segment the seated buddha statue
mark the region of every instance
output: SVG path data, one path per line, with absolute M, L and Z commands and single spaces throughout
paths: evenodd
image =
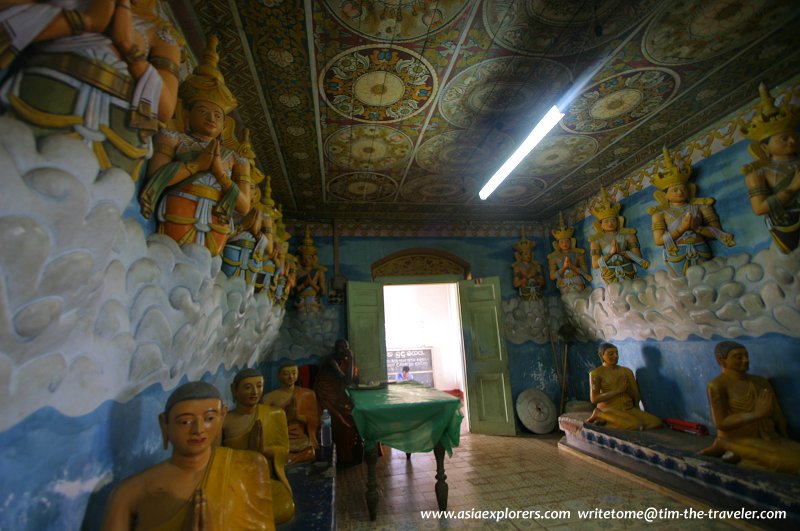
M 618 348 L 611 343 L 602 343 L 597 350 L 603 365 L 591 371 L 589 376 L 590 382 L 590 401 L 596 405 L 595 410 L 587 421 L 620 429 L 629 430 L 640 430 L 658 428 L 662 426 L 662 421 L 656 416 L 639 409 L 640 393 L 632 371 L 628 368 L 618 365 Z
M 186 529 L 274 530 L 269 465 L 262 454 L 225 448 L 214 448 L 213 443 L 220 435 L 227 411 L 216 388 L 206 382 L 191 382 L 178 387 L 168 398 L 164 412 L 158 416 L 165 450 L 171 443 L 173 452 L 170 458 L 123 481 L 113 491 L 108 503 L 102 529 L 108 531 L 151 529 L 182 531 Z
M 701 455 L 720 457 L 727 462 L 738 463 L 742 466 L 795 474 L 800 473 L 800 443 L 789 439 L 787 435 L 787 424 L 775 394 L 767 379 L 749 374 L 749 353 L 743 345 L 732 341 L 722 341 L 715 346 L 715 357 L 721 368 L 721 374 L 709 382 L 707 389 L 712 419 L 717 430 L 715 441 L 710 447 L 701 450 Z
M 303 388 L 296 385 L 299 373 L 296 363 L 290 361 L 282 364 L 279 368 L 278 377 L 281 386 L 267 394 L 262 398 L 262 403 L 272 407 L 281 408 L 285 413 L 288 425 L 289 452 L 288 463 L 296 463 L 314 460 L 318 443 L 316 435 L 320 422 L 316 396 L 312 390 Z
M 236 405 L 227 415 L 223 425 L 222 438 L 222 446 L 243 450 L 252 450 L 260 453 L 266 457 L 270 465 L 273 508 L 273 513 L 276 525 L 285 522 L 293 517 L 295 509 L 291 488 L 285 473 L 285 467 L 289 451 L 289 439 L 287 429 L 286 417 L 282 409 L 259 403 L 263 395 L 264 378 L 256 368 L 240 370 L 234 378 L 231 389 Z

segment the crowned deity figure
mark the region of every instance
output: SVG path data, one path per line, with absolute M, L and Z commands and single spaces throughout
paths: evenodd
M 258 206 L 261 196 L 261 192 L 258 186 L 265 178 L 264 174 L 255 166 L 255 154 L 252 150 L 249 129 L 245 129 L 244 139 L 236 151 L 242 156 L 248 159 L 251 168 L 250 193 L 251 207 L 249 212 L 244 216 L 234 215 L 234 231 L 223 249 L 221 270 L 229 277 L 242 277 L 248 286 L 255 286 L 257 275 L 262 272 L 264 258 L 270 241 L 262 229 L 265 219 L 265 215 Z
M 558 288 L 562 294 L 581 292 L 591 280 L 584 250 L 577 248 L 574 233 L 574 228 L 566 226 L 562 213 L 559 213 L 559 227 L 550 232 L 555 240 L 552 244 L 554 251 L 547 256 L 549 269 L 550 279 L 556 282 Z
M 648 212 L 652 217 L 652 230 L 655 243 L 663 248 L 664 260 L 671 274 L 677 277 L 685 275 L 688 267 L 700 264 L 710 259 L 712 254 L 708 239 L 716 239 L 728 246 L 734 246 L 735 242 L 732 234 L 722 231 L 719 219 L 713 207 L 714 198 L 696 198 L 696 184 L 687 183 L 691 175 L 690 165 L 679 167 L 675 164 L 669 151 L 663 147 L 664 171 L 659 170 L 652 180 L 655 187 L 660 189 L 653 194 L 659 206 L 649 208 Z
M 65 133 L 83 140 L 94 152 L 101 168 L 119 167 L 138 180 L 143 163 L 152 153 L 151 137 L 158 129 L 158 122 L 171 119 L 176 105 L 182 38 L 159 12 L 156 0 L 67 0 L 0 2 L 0 41 L 0 105 L 4 113 L 29 123 L 37 137 Z
M 635 229 L 624 227 L 625 219 L 619 213 L 622 205 L 611 201 L 608 197 L 605 189 L 601 187 L 601 199 L 590 211 L 599 220 L 594 222 L 595 233 L 589 237 L 593 268 L 600 269 L 601 276 L 607 284 L 619 282 L 625 279 L 631 279 L 636 277 L 635 263 L 646 270 L 649 266 L 649 262 L 643 259 Z
M 271 179 L 268 174 L 264 180 L 264 190 L 259 201 L 256 202 L 256 207 L 261 211 L 262 219 L 261 232 L 266 241 L 262 258 L 261 270 L 256 274 L 255 287 L 255 293 L 266 291 L 270 297 L 273 297 L 272 288 L 272 284 L 276 269 L 275 259 L 277 250 L 276 231 L 277 222 L 282 216 L 281 212 L 275 208 L 275 203 L 271 196 Z
M 748 149 L 756 161 L 742 167 L 753 213 L 763 216 L 767 227 L 781 252 L 788 253 L 797 248 L 800 241 L 800 159 L 797 152 L 797 136 L 795 129 L 800 119 L 800 114 L 789 106 L 789 97 L 784 98 L 783 105 L 777 106 L 762 82 L 759 87 L 760 102 L 752 119 L 742 129 L 743 135 L 753 141 Z
M 306 226 L 304 243 L 297 248 L 300 255 L 300 261 L 296 276 L 296 298 L 295 305 L 300 313 L 311 313 L 319 311 L 322 301 L 321 297 L 327 293 L 326 278 L 326 268 L 319 264 L 316 247 L 311 236 L 310 226 Z
M 538 261 L 533 260 L 533 250 L 535 246 L 534 242 L 527 239 L 523 228 L 520 241 L 516 243 L 513 247 L 515 251 L 515 261 L 512 265 L 513 275 L 513 286 L 518 289 L 521 300 L 528 301 L 541 299 L 541 291 L 545 284 L 545 280 L 542 268 Z
M 250 165 L 247 159 L 222 145 L 220 138 L 223 131 L 225 115 L 237 105 L 218 68 L 217 39 L 213 34 L 209 39 L 203 60 L 181 86 L 180 96 L 186 112 L 186 133 L 163 128 L 155 138 L 155 153 L 148 166 L 148 180 L 140 196 L 141 213 L 148 219 L 156 211 L 159 233 L 166 234 L 181 244 L 194 243 L 207 247 L 213 257 L 221 253 L 233 229 L 233 213 L 247 214 L 250 209 Z

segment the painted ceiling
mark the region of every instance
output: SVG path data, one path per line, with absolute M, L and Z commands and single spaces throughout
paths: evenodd
M 272 195 L 287 217 L 307 220 L 368 219 L 432 221 L 457 220 L 521 220 L 546 221 L 657 156 L 663 145 L 673 147 L 730 112 L 756 98 L 759 80 L 773 87 L 800 72 L 799 2 L 791 0 L 238 0 L 178 0 L 172 2 L 194 51 L 202 49 L 205 34 L 220 36 L 221 71 L 239 101 L 238 119 L 249 128 L 260 167 L 271 177 Z M 560 122 L 487 201 L 479 200 L 478 191 L 553 104 L 572 87 L 580 89 Z

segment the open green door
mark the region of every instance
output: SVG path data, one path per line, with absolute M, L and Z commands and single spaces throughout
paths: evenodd
M 364 383 L 372 381 L 383 381 L 387 380 L 383 293 L 383 285 L 366 282 L 347 281 L 347 301 L 348 339 L 359 370 L 360 381 Z
M 500 284 L 498 277 L 482 278 L 479 285 L 476 281 L 458 281 L 464 346 L 470 431 L 474 433 L 493 435 L 516 435 L 516 426 L 513 410 L 507 357 L 500 319 L 502 314 L 501 307 Z

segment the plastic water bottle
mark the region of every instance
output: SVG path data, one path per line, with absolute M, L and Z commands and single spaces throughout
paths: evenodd
M 332 430 L 331 417 L 327 409 L 323 409 L 321 416 L 320 437 L 319 441 L 320 443 L 320 447 L 318 452 L 317 459 L 330 462 L 332 458 Z
M 331 417 L 327 409 L 323 409 L 321 416 L 321 424 L 320 445 L 326 448 L 332 446 L 332 430 Z

